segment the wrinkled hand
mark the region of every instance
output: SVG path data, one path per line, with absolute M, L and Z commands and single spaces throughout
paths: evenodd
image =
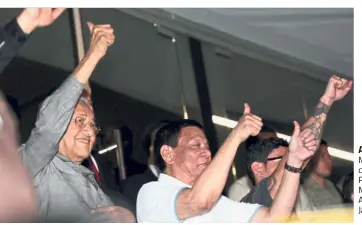
M 23 10 L 23 12 L 19 15 L 18 19 L 18 23 L 25 33 L 30 33 L 36 28 L 47 26 L 53 23 L 65 10 L 65 8 L 58 8 L 54 9 L 50 8 L 27 8 Z
M 345 78 L 338 77 L 334 75 L 330 78 L 327 87 L 323 96 L 325 99 L 332 103 L 337 100 L 344 98 L 351 89 L 352 87 L 353 81 L 344 79 Z
M 94 210 L 91 211 L 92 214 L 97 213 L 102 213 L 107 214 L 107 216 L 112 222 L 127 223 L 131 223 L 135 222 L 135 216 L 128 210 L 122 207 L 118 206 L 107 206 L 105 207 L 99 207 Z
M 261 118 L 257 116 L 252 114 L 251 111 L 250 107 L 246 102 L 244 105 L 244 112 L 243 116 L 239 119 L 236 129 L 241 140 L 241 141 L 245 141 L 250 135 L 253 136 L 257 136 L 259 133 L 263 125 L 262 120 Z
M 318 147 L 318 142 L 315 138 L 311 130 L 307 129 L 302 132 L 300 132 L 300 126 L 298 122 L 294 121 L 294 126 L 295 126 L 294 130 L 289 146 L 289 154 L 288 165 L 291 160 L 293 165 L 294 164 L 294 162 L 296 167 L 300 167 L 304 162 L 312 157 L 315 153 Z
M 89 50 L 88 49 L 88 54 L 92 56 L 97 58 L 99 60 L 106 54 L 108 47 L 109 47 L 113 44 L 115 39 L 114 32 L 113 28 L 109 24 L 101 25 L 94 25 L 93 23 L 89 22 L 88 21 L 88 26 L 91 33 L 91 40 Z

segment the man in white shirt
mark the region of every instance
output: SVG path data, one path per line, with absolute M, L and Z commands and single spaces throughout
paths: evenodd
M 137 216 L 138 222 L 275 222 L 289 217 L 295 201 L 299 183 L 301 168 L 305 160 L 313 155 L 316 149 L 316 141 L 311 131 L 301 133 L 299 124 L 295 122 L 295 128 L 290 145 L 290 153 L 288 157 L 285 174 L 279 192 L 284 194 L 277 194 L 272 207 L 268 208 L 255 204 L 237 203 L 221 195 L 231 166 L 240 142 L 245 141 L 250 135 L 257 136 L 263 124 L 261 118 L 251 113 L 249 105 L 245 104 L 244 114 L 218 151 L 213 160 L 211 160 L 211 155 L 206 137 L 202 127 L 198 122 L 191 120 L 182 120 L 170 122 L 158 131 L 155 142 L 156 161 L 165 168 L 158 181 L 152 182 L 144 185 L 139 192 L 137 200 Z

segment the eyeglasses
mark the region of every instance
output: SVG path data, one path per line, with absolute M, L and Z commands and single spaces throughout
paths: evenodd
M 267 161 L 271 161 L 281 159 L 283 158 L 283 156 L 279 156 L 277 157 L 267 158 Z
M 75 125 L 79 128 L 82 129 L 86 127 L 86 125 L 89 125 L 92 130 L 97 134 L 100 130 L 98 126 L 97 126 L 95 121 L 94 120 L 90 121 L 87 123 L 85 118 L 80 116 L 76 117 L 75 116 L 74 121 Z

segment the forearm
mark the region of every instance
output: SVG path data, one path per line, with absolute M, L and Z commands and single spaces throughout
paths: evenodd
M 89 79 L 99 61 L 99 59 L 93 56 L 89 53 L 87 53 L 76 68 L 73 73 L 75 77 L 79 82 L 83 84 L 85 88 L 88 92 L 90 89 L 89 82 Z
M 281 185 L 285 170 L 285 165 L 288 159 L 289 153 L 288 155 L 288 151 L 283 157 L 279 163 L 277 168 L 273 173 L 269 182 L 269 193 L 273 200 L 275 197 L 277 192 L 278 192 L 280 185 Z
M 293 173 L 286 170 L 284 172 L 282 181 L 274 199 L 272 206 L 269 210 L 268 215 L 265 222 L 275 222 L 286 219 L 290 216 L 295 205 L 295 203 L 298 192 L 300 180 L 300 173 Z M 302 162 L 294 162 L 288 158 L 288 164 L 298 168 L 302 166 Z
M 206 199 L 209 204 L 212 204 L 219 199 L 226 182 L 230 169 L 239 145 L 241 142 L 238 137 L 235 128 L 227 138 L 223 144 L 219 149 L 213 160 L 211 162 L 196 181 L 191 190 L 192 196 L 203 201 Z
M 309 129 L 312 133 L 314 136 L 316 141 L 320 142 L 321 140 L 327 117 L 329 110 L 333 103 L 334 102 L 326 97 L 322 96 L 318 104 L 312 117 L 310 117 L 302 127 L 302 131 Z

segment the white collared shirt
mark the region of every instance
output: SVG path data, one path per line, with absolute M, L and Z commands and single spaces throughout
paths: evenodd
M 250 222 L 260 207 L 260 205 L 256 204 L 241 203 L 233 201 L 223 196 L 222 196 L 210 211 L 199 216 L 197 216 L 180 221 L 176 213 L 176 201 L 180 192 L 185 188 L 189 188 L 191 187 L 174 178 L 165 174 L 161 173 L 158 181 L 148 183 L 144 185 L 138 193 L 137 204 L 137 220 L 141 223 L 151 223 L 166 222 L 170 223 L 185 222 Z

